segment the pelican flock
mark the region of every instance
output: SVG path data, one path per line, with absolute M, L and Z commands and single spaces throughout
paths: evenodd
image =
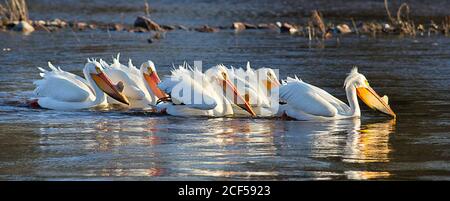
M 49 71 L 39 67 L 41 79 L 34 82 L 36 86 L 34 92 L 33 103 L 42 108 L 58 110 L 80 110 L 99 106 L 118 105 L 127 108 L 149 110 L 174 116 L 237 117 L 260 117 L 289 118 L 299 120 L 318 120 L 356 118 L 360 117 L 361 113 L 358 98 L 372 109 L 396 118 L 395 114 L 389 105 L 387 96 L 380 97 L 369 84 L 368 80 L 354 67 L 344 81 L 344 88 L 346 93 L 348 104 L 336 98 L 324 90 L 303 81 L 296 76 L 280 81 L 274 69 L 268 68 L 253 69 L 248 62 L 245 69 L 232 67 L 228 68 L 222 64 L 211 67 L 204 72 L 196 67 L 193 68 L 186 63 L 173 69 L 161 80 L 158 74 L 154 63 L 150 60 L 141 64 L 139 68 L 135 67 L 130 59 L 126 65 L 120 63 L 120 54 L 109 63 L 102 59 L 88 59 L 83 70 L 84 78 L 65 71 L 48 63 Z

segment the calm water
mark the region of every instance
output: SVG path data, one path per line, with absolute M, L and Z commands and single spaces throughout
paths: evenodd
M 320 45 L 302 38 L 261 30 L 235 33 L 231 30 L 211 34 L 181 31 L 168 32 L 165 39 L 152 44 L 146 42 L 147 34 L 93 31 L 75 33 L 68 30 L 54 33 L 36 32 L 28 36 L 12 33 L 0 33 L 0 50 L 11 47 L 11 51 L 0 51 L 0 180 L 244 180 L 309 180 L 328 179 L 345 180 L 349 179 L 366 180 L 378 179 L 387 180 L 450 180 L 450 39 L 441 36 L 433 37 L 401 38 L 396 36 L 372 38 L 352 36 L 341 38 L 340 43 L 332 40 Z M 318 122 L 285 121 L 272 119 L 184 118 L 156 115 L 136 110 L 129 111 L 116 109 L 67 112 L 27 108 L 24 103 L 32 95 L 33 81 L 39 78 L 37 66 L 46 67 L 46 62 L 50 61 L 68 71 L 79 74 L 87 57 L 110 58 L 118 52 L 122 53 L 122 62 L 130 56 L 138 65 L 148 59 L 154 60 L 161 77 L 167 74 L 173 63 L 180 64 L 184 61 L 202 60 L 205 67 L 223 63 L 227 65 L 242 66 L 249 60 L 255 67 L 268 66 L 279 69 L 282 78 L 296 74 L 304 80 L 322 88 L 345 101 L 343 81 L 353 65 L 357 65 L 377 92 L 389 95 L 392 108 L 399 117 L 394 121 L 363 106 L 362 119 Z M 199 26 L 204 24 L 223 25 L 238 20 L 269 22 L 280 20 L 296 21 L 302 13 L 308 13 L 311 8 L 322 7 L 337 13 L 346 13 L 348 6 L 362 6 L 352 2 L 334 7 L 320 0 L 312 5 L 299 3 L 297 12 L 288 2 L 274 5 L 264 1 L 256 7 L 252 3 L 219 5 L 203 1 L 189 3 L 185 1 L 149 1 L 156 11 L 152 15 L 158 22 Z M 68 1 L 52 4 L 49 8 L 38 4 L 45 1 L 32 1 L 31 18 L 95 19 L 99 21 L 132 23 L 135 16 L 141 13 L 142 1 L 115 4 L 106 10 L 109 1 L 100 1 L 84 6 Z M 382 3 L 372 1 L 367 4 L 376 15 L 383 12 Z M 435 14 L 442 15 L 442 1 L 436 1 Z M 70 4 L 74 10 L 63 10 L 64 3 Z M 423 6 L 426 11 L 431 6 L 415 3 L 416 7 Z M 59 10 L 49 14 L 48 8 Z

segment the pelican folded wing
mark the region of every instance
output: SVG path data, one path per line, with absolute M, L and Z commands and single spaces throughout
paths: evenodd
M 44 77 L 44 79 L 36 81 L 35 83 L 37 87 L 35 91 L 35 95 L 39 97 L 47 97 L 51 98 L 55 100 L 67 102 L 81 102 L 87 100 L 91 95 L 91 90 L 88 86 L 83 83 L 73 79 L 69 79 L 65 77 L 55 74 L 51 74 Z

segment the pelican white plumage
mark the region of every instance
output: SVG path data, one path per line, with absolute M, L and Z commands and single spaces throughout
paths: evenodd
M 73 110 L 89 108 L 108 104 L 107 103 L 106 98 L 106 94 L 125 104 L 128 104 L 128 100 L 121 92 L 121 84 L 119 81 L 118 85 L 114 85 L 104 72 L 100 64 L 96 61 L 88 60 L 88 62 L 83 69 L 83 73 L 86 79 L 84 79 L 74 74 L 64 71 L 60 68 L 55 68 L 49 61 L 48 65 L 51 71 L 48 71 L 42 68 L 37 68 L 41 71 L 40 75 L 43 79 L 35 81 L 36 89 L 33 91 L 37 98 L 38 105 L 43 108 L 59 110 Z
M 158 99 L 165 96 L 157 87 L 157 85 L 160 81 L 159 77 L 156 71 L 154 63 L 151 61 L 144 62 L 138 70 L 132 63 L 131 58 L 129 61 L 127 66 L 121 64 L 119 60 L 120 54 L 118 54 L 117 58 L 113 58 L 113 63 L 110 65 L 101 59 L 100 62 L 105 69 L 105 73 L 110 77 L 113 82 L 122 81 L 124 86 L 123 94 L 127 97 L 130 103 L 128 107 L 131 108 L 147 108 L 156 105 Z M 108 98 L 108 102 L 116 104 L 122 104 L 122 106 L 127 106 L 111 98 Z
M 170 95 L 172 102 L 160 104 L 160 109 L 164 109 L 169 114 L 175 116 L 205 116 L 216 117 L 229 116 L 233 115 L 232 102 L 224 96 L 224 92 L 227 93 L 231 91 L 236 100 L 236 103 L 255 117 L 255 114 L 248 102 L 240 95 L 235 86 L 229 79 L 227 69 L 222 66 L 216 66 L 203 73 L 196 69 L 192 69 L 185 66 L 181 66 L 178 68 L 173 70 L 170 76 L 167 77 L 158 85 L 160 89 Z
M 272 104 L 274 97 L 271 96 L 274 88 L 277 88 L 281 85 L 278 79 L 277 75 L 273 69 L 269 68 L 260 68 L 255 70 L 251 68 L 250 63 L 251 62 L 247 62 L 246 70 L 239 68 L 237 69 L 233 68 L 229 69 L 230 79 L 235 82 L 240 93 L 244 95 L 245 99 L 249 102 L 258 117 L 269 117 L 274 115 L 277 111 L 274 109 L 276 106 Z M 235 114 L 244 115 L 248 115 L 248 113 L 244 112 L 241 108 L 235 107 Z
M 292 118 L 299 120 L 332 119 L 341 119 L 361 116 L 360 108 L 358 102 L 358 96 L 367 105 L 371 108 L 394 117 L 397 117 L 388 104 L 387 95 L 382 98 L 370 87 L 365 76 L 359 73 L 355 66 L 345 80 L 344 86 L 349 104 L 347 105 L 323 90 L 310 84 L 304 82 L 296 77 L 291 79 L 289 76 L 284 85 L 279 88 L 280 100 L 286 101 L 286 104 L 280 105 L 279 110 L 279 114 L 284 114 Z

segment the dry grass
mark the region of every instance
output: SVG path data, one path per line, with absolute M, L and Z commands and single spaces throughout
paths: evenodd
M 394 26 L 398 28 L 402 34 L 410 35 L 415 36 L 416 34 L 416 28 L 415 24 L 410 18 L 410 8 L 408 4 L 406 3 L 401 4 L 397 11 L 397 19 L 393 18 L 388 7 L 388 1 L 386 0 L 384 2 L 385 7 L 388 17 L 392 24 Z M 402 16 L 404 16 L 403 18 L 402 20 Z
M 28 21 L 29 19 L 28 14 L 28 10 L 27 5 L 25 0 L 5 0 L 5 1 L 4 5 L 0 3 L 0 17 L 5 19 L 10 22 L 23 20 L 24 21 Z
M 450 16 L 446 16 L 443 22 L 442 23 L 443 31 L 445 36 L 449 36 L 450 26 Z
M 145 12 L 146 16 L 150 16 L 150 7 L 147 1 L 148 0 L 145 0 L 144 4 L 145 10 Z
M 325 34 L 326 30 L 326 27 L 324 21 L 323 23 L 323 19 L 319 11 L 315 10 L 313 10 L 312 14 L 312 18 L 313 22 L 319 29 L 322 34 Z

